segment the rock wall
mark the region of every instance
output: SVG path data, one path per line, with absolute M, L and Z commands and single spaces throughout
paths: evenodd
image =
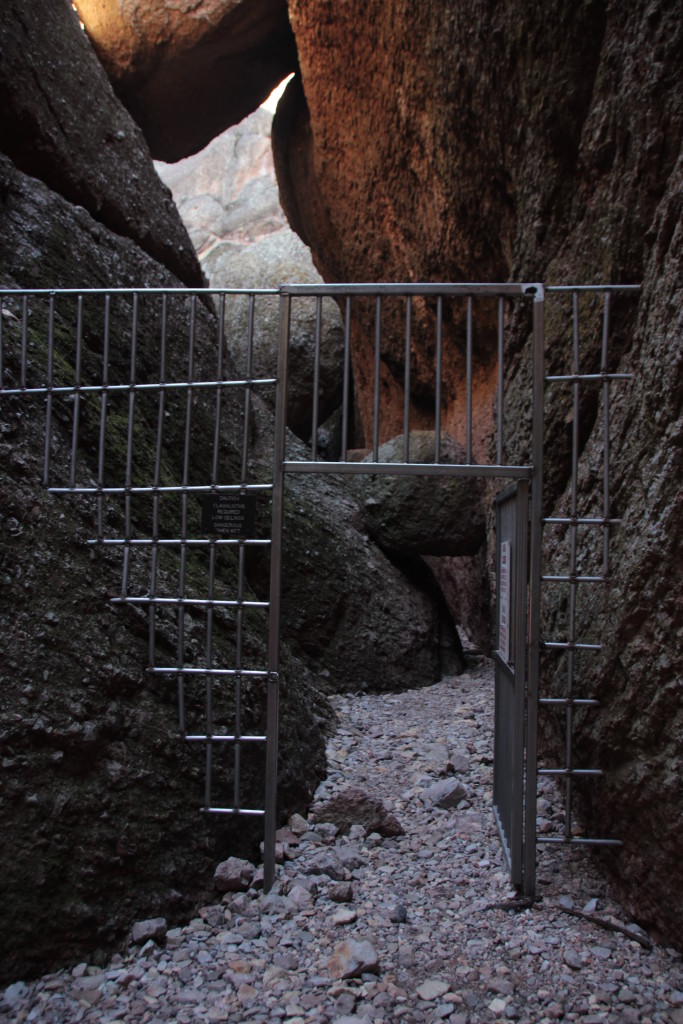
M 258 857 L 260 825 L 201 815 L 203 752 L 179 741 L 174 688 L 147 675 L 148 622 L 129 607 L 113 609 L 108 600 L 120 585 L 120 563 L 111 551 L 93 553 L 87 542 L 96 528 L 92 502 L 48 495 L 42 483 L 45 420 L 42 400 L 0 396 L 0 812 L 1 979 L 10 980 L 83 959 L 98 961 L 124 940 L 134 920 L 162 913 L 172 921 L 188 917 L 206 898 L 216 863 L 233 852 Z M 189 240 L 135 124 L 114 96 L 68 2 L 5 5 L 0 27 L 3 60 L 0 64 L 0 288 L 176 288 L 203 279 Z M 365 537 L 358 508 L 341 484 L 316 491 L 304 482 L 287 493 L 287 582 L 283 602 L 280 813 L 304 810 L 324 770 L 324 735 L 330 711 L 320 689 L 321 649 L 331 652 L 333 672 L 321 680 L 330 689 L 424 684 L 439 675 L 441 613 L 430 594 L 408 582 Z M 4 296 L 1 324 L 3 385 L 18 387 L 22 341 L 22 300 Z M 196 304 L 196 373 L 215 372 L 217 318 L 210 302 Z M 183 298 L 169 304 L 168 371 L 184 375 L 187 367 L 188 309 Z M 56 378 L 73 381 L 75 321 L 57 298 L 54 328 Z M 191 472 L 207 474 L 214 403 L 196 395 Z M 34 304 L 26 328 L 29 377 L 41 381 L 48 324 L 45 301 Z M 255 469 L 272 467 L 272 411 L 253 397 L 251 455 Z M 139 307 L 138 352 L 147 372 L 158 366 L 159 309 L 143 298 Z M 126 378 L 131 317 L 130 300 L 112 301 L 111 361 Z M 97 413 L 84 398 L 78 473 L 97 475 Z M 87 297 L 82 373 L 102 380 L 102 319 L 91 320 Z M 136 405 L 135 464 L 148 472 L 157 413 Z M 227 468 L 240 464 L 242 441 L 240 414 L 232 404 L 225 416 L 220 448 Z M 168 416 L 164 470 L 172 481 L 182 479 L 181 417 Z M 68 475 L 71 415 L 54 415 L 50 441 L 55 466 Z M 244 802 L 257 805 L 262 796 L 263 768 L 246 750 L 243 754 Z M 245 626 L 245 652 L 263 659 L 267 631 L 264 612 L 256 611 Z M 243 728 L 263 731 L 263 700 L 245 680 L 243 695 Z M 203 618 L 185 616 L 187 648 L 194 658 L 206 649 Z M 234 640 L 226 619 L 216 627 L 216 657 L 232 658 Z M 247 566 L 247 588 L 262 594 L 268 568 L 258 558 Z M 114 419 L 106 451 L 120 472 L 126 460 Z M 158 632 L 159 645 L 174 657 L 178 639 L 167 620 Z M 235 559 L 221 561 L 221 583 L 235 582 Z M 382 581 L 390 578 L 401 613 L 383 599 Z
M 18 0 L 6 0 L 0 25 L 0 149 L 21 171 L 39 179 L 74 205 L 82 206 L 106 229 L 136 242 L 142 250 L 173 272 L 184 285 L 197 288 L 205 284 L 186 230 L 175 209 L 169 193 L 155 173 L 142 132 L 115 97 L 110 84 L 67 0 L 26 4 Z

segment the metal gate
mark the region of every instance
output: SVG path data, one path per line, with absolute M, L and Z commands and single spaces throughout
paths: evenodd
M 281 325 L 273 537 L 275 552 L 282 527 L 282 498 L 287 476 L 296 473 L 483 478 L 511 483 L 499 505 L 498 536 L 504 536 L 513 561 L 509 601 L 514 617 L 506 658 L 496 655 L 495 814 L 513 880 L 532 893 L 535 882 L 535 796 L 524 799 L 525 787 L 535 786 L 535 773 L 526 773 L 526 754 L 535 759 L 535 717 L 526 710 L 538 691 L 543 421 L 544 286 L 538 283 L 518 284 L 286 285 L 281 288 Z M 311 455 L 306 459 L 287 457 L 285 428 L 288 378 L 290 310 L 294 302 L 313 297 L 317 303 L 315 357 L 312 379 Z M 340 457 L 333 461 L 320 459 L 316 443 L 319 425 L 316 396 L 320 345 L 321 302 L 332 296 L 343 311 L 345 345 L 342 372 L 344 398 Z M 521 446 L 532 455 L 531 461 L 523 465 L 506 461 L 507 441 L 504 378 L 510 359 L 505 344 L 515 316 L 521 316 L 531 332 L 525 372 L 530 383 L 528 432 Z M 434 460 L 427 464 L 411 461 L 411 357 L 415 324 L 421 318 L 433 333 L 432 391 L 434 396 L 429 423 L 434 433 Z M 366 428 L 368 451 L 362 462 L 348 455 L 349 401 L 351 390 L 351 339 L 354 326 L 371 338 L 374 370 L 372 408 Z M 495 335 L 497 372 L 496 413 L 493 443 L 488 450 L 476 436 L 473 409 L 473 346 L 487 333 Z M 460 345 L 464 353 L 462 389 L 464 460 L 457 465 L 442 456 L 442 394 L 445 348 Z M 390 346 L 401 351 L 404 374 L 403 387 L 402 460 L 388 462 L 381 446 L 383 407 L 382 366 Z M 531 589 L 531 604 L 527 615 L 528 577 L 538 582 Z M 529 524 L 529 487 L 534 511 Z M 273 596 L 279 592 L 277 577 L 272 588 Z M 530 530 L 531 570 L 527 539 Z M 276 575 L 279 571 L 276 559 L 272 564 Z
M 608 372 L 609 288 L 547 290 L 540 284 L 285 285 L 278 289 L 200 291 L 151 289 L 6 291 L 0 293 L 0 397 L 31 402 L 44 418 L 44 483 L 55 494 L 83 496 L 94 507 L 94 545 L 120 552 L 121 588 L 114 601 L 143 609 L 149 623 L 149 669 L 177 687 L 180 733 L 184 740 L 205 747 L 204 812 L 263 818 L 265 888 L 271 888 L 275 873 L 282 534 L 286 477 L 297 473 L 452 476 L 501 480 L 511 485 L 498 500 L 498 589 L 494 807 L 513 880 L 533 896 L 536 866 L 536 726 L 538 707 L 562 705 L 566 721 L 566 764 L 540 770 L 564 779 L 568 823 L 564 835 L 544 841 L 613 842 L 575 837 L 571 830 L 573 777 L 599 772 L 575 767 L 571 754 L 575 706 L 596 703 L 576 693 L 575 653 L 600 647 L 579 641 L 571 613 L 567 638 L 541 641 L 541 585 L 568 585 L 573 608 L 578 588 L 607 578 L 610 530 L 616 525 L 609 508 L 609 386 L 628 375 Z M 605 422 L 603 507 L 598 514 L 583 513 L 576 503 L 579 445 L 575 435 L 569 515 L 563 519 L 543 518 L 543 421 L 545 384 L 573 389 L 577 433 L 579 387 L 597 382 L 602 391 Z M 311 446 L 308 458 L 292 455 L 286 431 L 291 309 L 299 301 L 315 304 L 315 339 L 311 386 Z M 334 462 L 320 458 L 318 388 L 324 300 L 333 299 L 343 318 L 341 453 Z M 529 382 L 527 435 L 516 425 L 515 449 L 528 452 L 527 462 L 509 462 L 503 381 L 511 360 L 506 344 L 512 322 L 519 316 L 528 326 L 529 342 L 517 368 Z M 359 332 L 369 339 L 374 365 L 373 399 L 366 428 L 368 452 L 362 462 L 349 452 L 353 398 L 351 347 Z M 545 377 L 545 298 L 572 295 L 574 352 L 568 372 Z M 494 348 L 497 371 L 495 435 L 489 450 L 477 436 L 473 406 L 476 348 L 482 339 Z M 447 461 L 442 452 L 443 365 L 455 347 L 461 354 L 460 427 L 465 459 L 458 464 Z M 386 364 L 402 359 L 404 368 L 403 459 L 385 462 L 382 447 Z M 579 299 L 582 291 L 604 295 L 603 353 L 597 373 L 579 373 Z M 256 395 L 275 393 L 275 423 L 268 459 L 254 457 L 249 414 Z M 567 572 L 543 573 L 542 531 L 546 523 L 567 525 L 571 538 Z M 539 695 L 540 650 L 564 653 L 568 661 L 566 695 Z M 254 355 L 255 322 L 265 304 L 264 331 L 279 323 L 279 370 L 261 372 Z M 578 530 L 597 527 L 604 540 L 603 572 L 578 574 Z M 270 553 L 269 593 L 252 593 L 244 566 L 251 546 Z M 242 757 L 260 750 L 264 786 L 262 801 L 243 801 Z M 426 464 L 411 460 L 410 435 L 414 424 L 434 432 L 434 459 Z M 245 616 L 255 615 L 266 638 L 260 662 L 244 650 Z M 243 688 L 261 692 L 263 729 L 244 728 Z M 187 629 L 197 615 L 204 621 L 203 650 L 188 658 Z M 420 331 L 422 348 L 433 353 L 432 369 L 414 371 L 414 335 Z M 430 376 L 431 410 L 410 401 L 416 382 L 423 390 Z M 159 654 L 159 631 L 174 635 L 175 659 Z M 232 344 L 237 330 L 245 340 L 241 366 L 232 360 Z M 98 455 L 92 469 L 79 455 L 85 444 Z M 156 421 L 155 437 L 140 436 L 141 422 Z M 242 310 L 231 319 L 227 309 L 235 304 Z M 225 628 L 229 619 L 231 642 L 226 645 Z
M 493 804 L 494 814 L 512 882 L 519 886 L 523 881 L 524 819 L 524 774 L 527 652 L 527 593 L 529 498 L 527 481 L 520 481 L 501 492 L 496 501 L 496 564 L 497 586 L 496 643 L 494 653 L 495 681 L 494 758 Z

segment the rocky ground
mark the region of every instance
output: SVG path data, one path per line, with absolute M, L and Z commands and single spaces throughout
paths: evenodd
M 683 1024 L 683 967 L 679 953 L 656 945 L 623 915 L 594 861 L 576 849 L 542 848 L 539 861 L 539 901 L 523 908 L 508 882 L 491 813 L 492 685 L 490 664 L 480 661 L 465 675 L 416 691 L 378 696 L 333 697 L 339 726 L 328 747 L 329 776 L 320 787 L 308 821 L 295 817 L 280 835 L 284 859 L 273 892 L 265 897 L 254 882 L 245 892 L 227 891 L 183 928 L 167 930 L 162 919 L 135 928 L 130 947 L 102 968 L 83 963 L 30 983 L 14 982 L 0 997 L 0 1020 L 48 1024 L 124 1022 L 189 1024 L 198 1021 L 370 1024 L 395 1020 L 468 1024 L 508 1019 L 537 1024 L 553 1021 Z M 547 789 L 540 804 L 546 821 L 558 820 L 553 790 Z M 232 883 L 228 864 L 220 875 L 223 889 Z M 338 795 L 351 786 L 355 792 L 345 806 Z

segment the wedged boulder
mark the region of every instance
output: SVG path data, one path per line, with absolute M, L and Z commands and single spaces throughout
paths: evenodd
M 189 237 L 168 193 L 157 176 L 144 137 L 135 122 L 114 96 L 113 90 L 71 6 L 66 0 L 5 0 L 0 21 L 0 120 L 2 124 L 0 148 L 20 170 L 41 180 L 72 203 L 86 208 L 94 219 L 113 232 L 134 240 L 142 249 L 176 275 L 182 284 L 198 287 L 204 283 Z M 42 284 L 48 288 L 53 282 L 44 278 Z M 78 285 L 76 274 L 69 284 Z
M 115 90 L 143 130 L 154 157 L 171 162 L 198 151 L 229 125 L 235 124 L 253 111 L 288 74 L 296 69 L 296 46 L 289 22 L 286 0 L 187 0 L 169 5 L 165 0 L 78 0 L 77 9 L 96 51 L 114 85 Z
M 271 113 L 261 108 L 211 142 L 204 150 L 175 164 L 157 163 L 158 173 L 168 185 L 198 253 L 204 274 L 211 286 L 223 288 L 274 288 L 283 283 L 322 282 L 307 247 L 289 226 L 280 206 L 271 150 Z M 304 442 L 311 440 L 316 322 L 316 299 L 307 297 L 293 303 L 290 321 L 290 351 L 287 424 Z M 343 328 L 338 307 L 331 299 L 322 301 L 318 398 L 320 425 L 339 407 L 342 394 Z M 260 299 L 254 310 L 252 375 L 274 377 L 278 368 L 279 298 Z M 226 340 L 239 368 L 246 372 L 249 307 L 247 297 L 225 300 Z
M 461 671 L 456 628 L 434 590 L 425 580 L 411 581 L 364 533 L 359 507 L 344 478 L 293 475 L 287 483 L 286 512 L 283 547 L 282 620 L 283 636 L 301 658 L 318 671 L 318 685 L 324 692 L 377 691 L 427 685 L 443 675 Z
M 373 540 L 388 553 L 403 555 L 433 555 L 472 556 L 481 548 L 486 539 L 485 482 L 482 478 L 401 475 L 391 476 L 379 475 L 373 476 L 357 476 L 354 486 L 362 508 L 364 524 Z M 435 440 L 433 431 L 411 431 L 409 435 L 409 462 L 431 464 L 435 457 Z M 465 450 L 456 440 L 444 434 L 441 439 L 441 462 L 460 464 L 465 462 Z M 380 462 L 401 462 L 405 460 L 403 435 L 380 446 L 378 456 Z

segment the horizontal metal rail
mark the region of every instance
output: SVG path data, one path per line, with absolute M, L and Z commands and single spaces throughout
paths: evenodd
M 570 583 L 574 584 L 581 583 L 601 583 L 608 582 L 611 577 L 605 576 L 559 575 L 541 575 L 541 582 L 566 583 Z
M 615 292 L 638 293 L 641 289 L 641 285 L 637 284 L 593 284 L 591 285 L 545 285 L 545 289 L 546 293 L 563 293 L 568 294 L 579 293 L 617 293 Z
M 619 525 L 623 520 L 609 516 L 602 517 L 564 516 L 566 517 L 547 517 L 543 519 L 543 524 L 578 525 L 598 525 L 602 526 L 611 525 Z
M 286 473 L 330 473 L 346 475 L 427 476 L 452 477 L 482 477 L 524 479 L 530 479 L 533 473 L 532 467 L 524 466 L 435 463 L 348 462 L 316 462 L 288 460 L 283 463 L 283 468 Z
M 591 374 L 583 374 L 549 375 L 545 377 L 546 383 L 574 383 L 595 381 L 602 382 L 632 380 L 634 375 L 630 373 L 615 373 L 602 372 Z
M 188 495 L 192 494 L 242 493 L 257 491 L 270 493 L 274 485 L 270 484 L 239 484 L 221 485 L 217 484 L 197 485 L 182 484 L 178 485 L 152 485 L 144 486 L 140 485 L 100 486 L 82 487 L 77 485 L 66 487 L 57 487 L 51 486 L 47 488 L 48 492 L 54 494 L 113 495 L 145 495 L 175 494 Z
M 145 287 L 139 288 L 134 287 L 66 288 L 22 288 L 0 289 L 0 296 L 58 296 L 105 296 L 109 295 L 126 296 L 144 296 L 148 295 L 161 296 L 200 296 L 225 295 L 262 296 L 267 295 L 276 296 L 280 294 L 280 289 L 276 287 L 266 288 L 230 288 L 208 287 L 201 288 L 183 287 Z
M 155 666 L 147 666 L 146 671 L 151 674 L 186 676 L 194 675 L 204 677 L 209 676 L 238 678 L 243 677 L 250 678 L 267 679 L 269 675 L 268 670 L 252 670 L 240 668 L 192 667 L 183 665 L 169 666 Z
M 548 844 L 568 846 L 586 846 L 609 847 L 619 847 L 623 846 L 623 840 L 604 838 L 591 838 L 577 837 L 551 836 L 540 834 L 535 838 L 538 844 Z
M 207 735 L 203 734 L 190 734 L 183 737 L 186 742 L 231 742 L 262 743 L 267 741 L 267 735 L 238 735 L 216 734 Z
M 200 808 L 203 813 L 226 815 L 260 817 L 264 817 L 266 813 L 264 809 L 248 809 L 239 807 L 227 807 L 208 806 Z
M 151 538 L 147 537 L 137 538 L 92 538 L 87 540 L 86 544 L 120 547 L 143 548 L 147 547 L 156 548 L 177 548 L 181 547 L 196 548 L 227 547 L 269 547 L 272 543 L 270 538 L 257 539 L 249 538 L 235 538 L 217 537 L 189 538 Z
M 598 644 L 583 643 L 572 641 L 561 642 L 557 641 L 542 641 L 543 649 L 554 650 L 574 651 L 579 650 L 593 651 L 598 652 L 602 650 L 602 645 Z
M 283 283 L 280 288 L 280 294 L 286 296 L 381 296 L 445 296 L 507 296 L 511 297 L 524 295 L 543 296 L 544 286 L 541 282 L 523 283 L 418 283 L 414 282 L 392 283 L 375 282 L 371 283 L 317 284 L 309 283 Z
M 269 608 L 270 604 L 266 601 L 252 601 L 232 599 L 226 599 L 179 597 L 135 596 L 120 596 L 109 599 L 112 604 L 126 604 L 181 607 L 186 606 L 214 608 L 224 607 L 243 608 Z
M 588 706 L 595 707 L 600 706 L 601 701 L 591 698 L 547 697 L 539 698 L 539 705 L 546 705 L 569 706 Z
M 132 394 L 145 393 L 161 394 L 167 392 L 182 392 L 229 388 L 259 387 L 265 385 L 277 385 L 277 378 L 268 377 L 239 380 L 202 381 L 158 383 L 131 383 L 87 385 L 60 385 L 33 387 L 2 388 L 1 394 L 8 396 L 21 396 L 32 397 L 46 395 L 58 396 L 81 395 L 108 395 L 118 393 Z

